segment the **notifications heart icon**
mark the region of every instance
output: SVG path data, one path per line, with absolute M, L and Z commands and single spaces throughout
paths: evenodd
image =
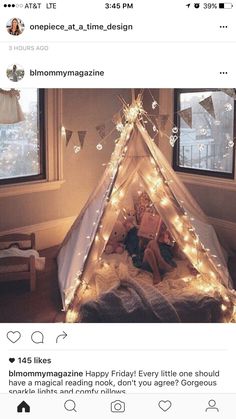
M 10 331 L 7 333 L 7 337 L 10 342 L 15 343 L 21 338 L 21 333 L 18 331 Z
M 158 404 L 159 408 L 163 411 L 165 412 L 169 410 L 171 408 L 172 404 L 170 400 L 161 400 Z
M 9 360 L 12 364 L 13 362 L 14 364 L 15 358 L 9 358 Z

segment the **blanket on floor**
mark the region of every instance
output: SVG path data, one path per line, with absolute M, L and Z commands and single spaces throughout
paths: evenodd
M 99 299 L 86 302 L 80 307 L 80 322 L 86 322 L 123 323 L 132 322 L 149 323 L 153 322 L 157 323 L 166 322 L 180 322 L 179 317 L 173 305 L 156 289 L 154 287 L 147 284 L 143 287 L 131 278 L 121 279 L 120 283 L 113 288 L 108 292 L 101 295 Z
M 210 284 L 205 283 L 203 278 L 191 275 L 186 260 L 177 261 L 177 266 L 173 271 L 166 274 L 158 285 L 153 286 L 153 279 L 150 273 L 135 268 L 130 260 L 125 255 L 107 257 L 95 271 L 92 285 L 86 299 L 84 298 L 80 316 L 84 322 L 174 322 L 228 322 L 232 318 L 233 306 L 230 302 L 232 298 L 229 290 L 214 288 L 214 281 Z M 221 310 L 225 304 L 225 300 L 227 304 L 227 310 Z

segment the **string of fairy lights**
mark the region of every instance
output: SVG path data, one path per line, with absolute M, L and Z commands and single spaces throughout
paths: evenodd
M 94 242 L 98 242 L 97 228 L 98 226 L 98 231 L 101 231 L 103 226 L 102 224 L 102 220 L 104 208 L 107 208 L 110 198 L 117 172 L 121 162 L 124 156 L 124 151 L 127 143 L 130 137 L 131 127 L 124 127 L 120 137 L 119 141 L 117 141 L 116 146 L 111 156 L 110 162 L 107 168 L 107 176 L 110 180 L 109 184 L 105 192 L 101 202 L 100 207 L 95 210 L 95 216 L 96 218 L 91 225 L 91 231 L 86 237 L 88 243 L 85 249 L 83 246 L 83 251 L 79 252 L 78 256 L 82 258 L 81 268 L 77 271 L 70 287 L 66 290 L 65 295 L 66 299 L 64 300 L 67 308 L 72 301 L 75 291 L 77 285 L 82 294 L 89 289 L 88 281 L 82 277 L 86 264 L 91 247 Z M 68 316 L 72 318 L 76 315 L 72 313 L 70 309 L 68 312 Z M 109 237 L 105 237 L 104 248 L 107 241 Z
M 210 249 L 205 248 L 201 242 L 193 224 L 194 218 L 189 215 L 185 209 L 183 201 L 179 202 L 171 188 L 171 179 L 167 178 L 164 168 L 158 166 L 158 160 L 153 149 L 153 154 L 150 158 L 151 165 L 146 172 L 140 164 L 139 174 L 145 189 L 147 189 L 155 208 L 159 210 L 160 216 L 168 209 L 169 219 L 168 226 L 174 239 L 180 243 L 183 252 L 192 265 L 197 270 L 197 275 L 189 276 L 184 279 L 187 285 L 193 287 L 195 291 L 212 293 L 213 294 L 218 293 L 221 299 L 221 309 L 227 319 L 232 318 L 234 295 L 223 285 L 224 269 L 221 263 L 216 261 L 217 255 L 211 253 Z M 93 260 L 91 253 L 96 256 L 99 249 L 98 259 L 95 258 L 94 265 L 101 260 L 101 256 L 105 248 L 109 235 L 103 228 L 103 219 L 108 216 L 109 212 L 119 214 L 122 209 L 122 204 L 125 193 L 127 182 L 125 181 L 120 188 L 114 188 L 114 181 L 126 169 L 123 165 L 123 160 L 126 154 L 128 141 L 135 123 L 140 124 L 140 128 L 149 137 L 145 140 L 150 149 L 153 143 L 145 127 L 144 119 L 147 115 L 143 108 L 141 95 L 137 98 L 131 105 L 124 105 L 124 113 L 125 123 L 120 133 L 120 139 L 116 142 L 116 146 L 112 156 L 111 163 L 107 169 L 112 181 L 107 188 L 105 195 L 105 210 L 103 204 L 97 211 L 98 216 L 96 220 L 93 224 L 92 232 L 87 238 L 89 242 L 88 246 L 84 251 L 83 267 L 76 273 L 72 286 L 66 293 L 66 304 L 69 308 L 67 314 L 67 322 L 73 322 L 78 320 L 78 305 L 81 300 L 90 287 L 89 283 L 91 278 L 86 277 L 86 262 Z

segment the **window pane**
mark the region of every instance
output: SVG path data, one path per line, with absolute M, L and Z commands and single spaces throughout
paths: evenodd
M 0 125 L 0 180 L 9 179 L 14 179 L 22 177 L 34 176 L 39 175 L 41 170 L 40 166 L 40 145 L 39 124 L 39 120 L 38 116 L 39 112 L 38 101 L 38 93 L 37 89 L 22 89 L 20 92 L 20 98 L 19 102 L 25 117 L 24 121 L 17 123 L 5 125 Z
M 200 91 L 198 92 L 180 93 L 180 110 L 192 107 L 192 128 L 180 117 L 180 132 L 179 155 L 179 166 L 183 168 L 203 170 L 205 171 L 232 174 L 233 170 L 234 142 L 234 99 L 221 91 Z M 215 114 L 215 118 L 198 103 L 209 96 L 212 96 Z

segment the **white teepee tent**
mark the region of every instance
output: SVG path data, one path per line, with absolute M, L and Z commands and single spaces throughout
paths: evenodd
M 174 238 L 190 262 L 197 270 L 208 287 L 215 286 L 230 288 L 230 280 L 225 259 L 213 227 L 209 223 L 206 217 L 198 205 L 181 182 L 149 135 L 142 122 L 142 116 L 146 113 L 143 109 L 141 100 L 139 98 L 124 110 L 126 122 L 116 145 L 109 164 L 99 184 L 67 235 L 61 247 L 58 257 L 58 265 L 59 281 L 64 309 L 67 310 L 73 306 L 73 302 L 81 291 L 90 281 L 95 268 L 101 257 L 112 230 L 121 210 L 127 201 L 130 191 L 139 185 L 147 192 L 155 207 Z

